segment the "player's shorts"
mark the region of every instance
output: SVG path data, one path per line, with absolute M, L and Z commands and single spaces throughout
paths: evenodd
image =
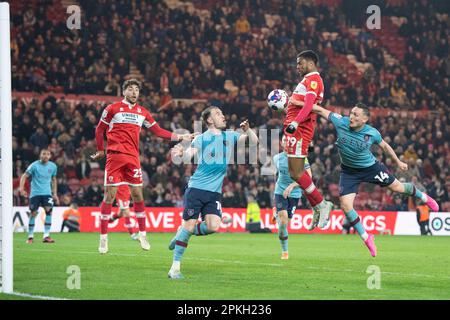
M 105 177 L 104 186 L 117 186 L 121 185 L 142 186 L 142 174 L 140 162 L 139 157 L 129 155 L 112 151 L 108 151 L 107 155 L 105 171 Z
M 283 139 L 285 144 L 285 150 L 287 157 L 302 158 L 307 157 L 308 153 L 308 149 L 314 135 L 314 131 L 315 125 L 309 122 L 298 126 L 296 131 L 292 134 L 287 133 L 284 131 Z
M 222 194 L 214 192 L 193 188 L 187 188 L 184 194 L 183 206 L 184 206 L 183 216 L 183 220 L 198 219 L 201 213 L 202 220 L 204 220 L 206 214 L 214 214 L 220 217 L 222 216 L 221 207 Z
M 29 205 L 30 211 L 34 212 L 38 210 L 40 206 L 41 207 L 48 207 L 52 208 L 54 205 L 53 197 L 50 195 L 37 195 L 39 196 L 34 196 L 29 199 Z
M 128 209 L 130 204 L 130 198 L 131 194 L 130 191 L 130 187 L 127 185 L 121 185 L 117 188 L 116 197 L 116 201 L 117 205 L 121 210 L 126 209 Z
M 365 182 L 379 185 L 383 187 L 389 186 L 391 184 L 395 181 L 395 177 L 394 177 L 383 163 L 377 161 L 376 163 L 369 167 L 365 168 L 352 168 L 341 164 L 341 171 L 339 185 L 340 186 L 339 191 L 340 196 L 341 196 L 353 193 L 358 193 L 358 189 L 361 182 Z
M 281 195 L 275 194 L 275 205 L 277 213 L 281 211 L 287 211 L 289 220 L 290 219 L 292 219 L 299 202 L 299 198 L 294 198 L 288 197 L 287 199 L 285 198 Z

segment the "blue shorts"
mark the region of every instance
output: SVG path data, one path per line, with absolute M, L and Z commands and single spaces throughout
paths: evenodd
M 183 220 L 197 219 L 201 215 L 203 221 L 206 214 L 214 214 L 220 217 L 222 216 L 221 207 L 221 202 L 222 196 L 220 193 L 214 192 L 193 188 L 187 188 L 184 194 L 183 206 L 184 206 L 183 216 Z
M 339 195 L 341 196 L 353 193 L 358 193 L 358 189 L 361 182 L 365 182 L 379 185 L 383 187 L 389 186 L 391 184 L 395 181 L 395 178 L 390 172 L 385 165 L 377 161 L 376 163 L 369 167 L 365 168 L 352 168 L 341 164 L 341 171 L 339 185 Z
M 297 207 L 299 202 L 299 198 L 294 198 L 288 197 L 287 199 L 285 198 L 281 195 L 275 194 L 275 203 L 277 214 L 281 211 L 287 211 L 288 215 L 288 217 L 290 220 L 293 216 Z
M 34 212 L 38 210 L 40 206 L 41 207 L 50 207 L 52 208 L 54 204 L 52 195 L 37 195 L 39 196 L 34 196 L 29 199 L 29 205 L 30 211 Z

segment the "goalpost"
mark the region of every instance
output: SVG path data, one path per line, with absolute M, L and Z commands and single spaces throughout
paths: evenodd
M 11 69 L 10 46 L 10 27 L 9 4 L 4 2 L 0 2 L 0 119 L 0 212 L 0 292 L 9 293 L 13 293 L 13 253 L 12 196 L 13 185 L 12 180 L 12 143 L 11 90 Z

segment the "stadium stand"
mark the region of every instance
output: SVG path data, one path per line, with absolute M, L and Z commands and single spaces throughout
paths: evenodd
M 298 81 L 295 67 L 295 56 L 299 50 L 309 48 L 318 52 L 321 58 L 320 66 L 325 85 L 325 106 L 339 110 L 360 100 L 377 110 L 371 122 L 411 167 L 407 173 L 395 172 L 399 178 L 416 179 L 441 205 L 443 211 L 450 211 L 449 147 L 450 129 L 448 116 L 450 63 L 448 57 L 448 7 L 432 1 L 415 2 L 411 5 L 405 1 L 387 1 L 383 9 L 383 33 L 365 28 L 365 23 L 354 17 L 349 1 L 267 1 L 257 0 L 235 1 L 117 1 L 112 5 L 107 1 L 77 0 L 83 11 L 81 30 L 70 31 L 65 26 L 64 1 L 59 0 L 12 2 L 13 119 L 14 177 L 18 178 L 42 146 L 49 146 L 59 167 L 58 178 L 62 204 L 69 205 L 74 199 L 81 205 L 98 205 L 100 201 L 97 191 L 103 180 L 102 164 L 86 161 L 95 150 L 94 132 L 101 110 L 110 102 L 120 99 L 120 83 L 132 76 L 144 80 L 142 104 L 148 106 L 164 128 L 193 130 L 192 126 L 206 102 L 222 106 L 231 127 L 237 127 L 241 119 L 248 118 L 252 126 L 264 129 L 281 128 L 281 118 L 266 107 L 265 98 L 272 88 L 291 89 Z M 183 187 L 193 170 L 192 166 L 168 165 L 169 145 L 143 131 L 146 138 L 141 146 L 146 204 L 153 206 L 181 205 Z M 270 173 L 270 162 L 257 167 L 232 165 L 224 189 L 224 206 L 245 207 L 247 194 L 254 194 L 263 208 L 271 206 L 274 178 L 259 172 Z M 339 169 L 339 160 L 333 142 L 333 128 L 321 121 L 310 157 L 316 182 L 333 202 L 337 204 Z M 375 186 L 365 186 L 356 203 L 356 209 L 407 210 L 406 199 L 398 200 Z M 15 190 L 15 205 L 22 205 L 25 201 Z

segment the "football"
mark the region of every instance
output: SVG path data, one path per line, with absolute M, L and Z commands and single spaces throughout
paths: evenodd
M 281 111 L 285 109 L 288 103 L 289 97 L 286 91 L 280 89 L 276 89 L 272 91 L 271 91 L 268 96 L 267 98 L 268 106 L 273 110 L 277 111 Z

